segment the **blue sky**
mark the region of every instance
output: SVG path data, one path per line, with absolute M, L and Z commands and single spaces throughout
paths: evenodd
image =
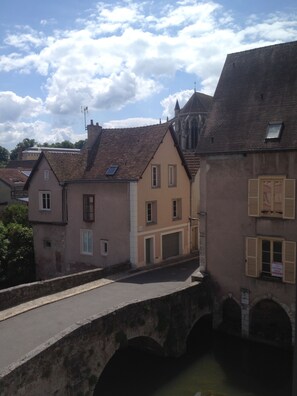
M 81 108 L 88 106 L 87 120 L 92 119 L 105 127 L 115 127 L 145 125 L 158 122 L 172 117 L 176 98 L 183 105 L 193 92 L 194 82 L 198 91 L 212 95 L 214 91 L 227 54 L 252 48 L 297 40 L 297 6 L 295 0 L 236 0 L 204 1 L 192 0 L 170 1 L 157 0 L 137 1 L 48 0 L 1 0 L 0 29 L 0 145 L 10 150 L 26 137 L 33 138 L 39 143 L 61 141 L 66 139 L 74 142 L 85 137 L 84 120 Z

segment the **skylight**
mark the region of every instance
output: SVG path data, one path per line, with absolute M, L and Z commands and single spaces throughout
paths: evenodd
M 109 176 L 113 176 L 117 171 L 118 169 L 118 165 L 111 165 L 106 171 L 105 175 Z
M 283 123 L 281 122 L 274 122 L 268 124 L 266 138 L 268 140 L 275 139 L 279 139 L 282 131 Z

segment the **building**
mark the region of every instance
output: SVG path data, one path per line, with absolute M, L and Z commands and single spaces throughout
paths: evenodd
M 174 126 L 178 141 L 180 146 L 183 151 L 189 150 L 190 151 L 194 151 L 196 150 L 200 135 L 208 114 L 211 108 L 213 97 L 199 92 L 195 91 L 191 97 L 181 110 L 180 108 L 178 100 L 176 101 L 175 112 L 175 116 L 173 120 Z
M 177 99 L 175 109 L 175 116 L 172 120 L 177 138 L 178 141 L 191 173 L 191 213 L 190 217 L 191 227 L 191 251 L 198 251 L 200 247 L 199 230 L 200 192 L 199 194 L 200 184 L 200 161 L 196 151 L 200 136 L 211 107 L 213 98 L 211 96 L 195 91 L 181 110 Z
M 200 253 L 201 267 L 209 273 L 216 287 L 215 325 L 241 334 L 246 337 L 258 338 L 265 341 L 290 344 L 294 336 L 297 222 L 295 210 L 296 203 L 297 155 L 296 111 L 297 95 L 297 41 L 232 54 L 228 55 L 214 96 L 214 102 L 197 150 L 200 156 L 201 182 L 201 248 Z
M 24 161 L 36 161 L 39 157 L 42 152 L 49 152 L 53 151 L 54 152 L 71 152 L 75 153 L 80 151 L 79 149 L 65 148 L 59 148 L 38 146 L 34 146 L 27 149 L 21 152 L 21 160 Z
M 189 223 L 190 209 L 190 174 L 182 154 L 178 147 L 173 129 L 169 123 L 146 127 L 117 129 L 103 129 L 97 124 L 91 123 L 88 127 L 88 138 L 85 148 L 79 152 L 42 152 L 28 180 L 27 186 L 29 194 L 29 219 L 33 226 L 35 253 L 38 277 L 46 278 L 77 271 L 129 262 L 135 267 L 161 262 L 171 257 L 188 254 L 190 250 L 190 227 Z
M 27 180 L 28 176 L 28 172 L 18 169 L 0 168 L 0 213 L 7 205 L 15 203 L 27 203 L 27 191 L 24 191 L 24 186 Z

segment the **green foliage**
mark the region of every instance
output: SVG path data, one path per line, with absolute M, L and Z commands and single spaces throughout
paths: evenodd
M 19 155 L 19 153 L 27 149 L 36 145 L 36 141 L 33 139 L 26 138 L 21 142 L 19 142 L 15 148 L 11 151 L 10 158 L 11 160 L 15 160 L 18 159 Z
M 35 266 L 33 240 L 33 231 L 28 222 L 28 209 L 26 205 L 14 204 L 7 207 L 2 214 L 3 221 L 0 221 L 0 288 L 8 287 L 24 283 L 35 281 Z
M 7 250 L 6 263 L 6 278 L 11 286 L 32 281 L 35 279 L 34 251 L 33 246 L 33 232 L 31 228 L 25 227 L 20 224 L 12 223 L 7 226 L 7 238 L 9 242 Z
M 1 216 L 4 225 L 8 225 L 10 223 L 17 223 L 22 225 L 26 227 L 29 227 L 28 214 L 28 206 L 21 204 L 11 204 L 6 207 L 3 212 Z
M 4 167 L 8 163 L 9 157 L 9 151 L 3 147 L 1 145 L 0 147 L 0 167 Z

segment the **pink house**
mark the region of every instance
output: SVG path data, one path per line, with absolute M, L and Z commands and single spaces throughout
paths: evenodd
M 91 123 L 88 127 L 88 138 L 84 149 L 79 152 L 42 152 L 27 182 L 29 197 L 29 219 L 33 226 L 37 273 L 38 277 L 43 279 L 82 270 L 100 267 L 105 267 L 127 262 L 136 267 L 160 262 L 174 256 L 181 256 L 190 253 L 190 173 L 177 143 L 173 129 L 169 123 L 135 128 L 111 129 L 103 129 L 97 124 Z

